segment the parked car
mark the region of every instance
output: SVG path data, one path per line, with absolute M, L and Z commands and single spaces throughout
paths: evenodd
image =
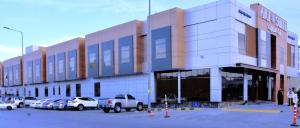
M 33 103 L 37 101 L 37 98 L 33 97 L 25 97 L 25 106 L 29 106 Z
M 120 113 L 122 109 L 126 109 L 124 110 L 129 111 L 132 109 L 136 109 L 138 111 L 142 111 L 143 109 L 143 103 L 139 101 L 136 100 L 132 95 L 128 94 L 119 94 L 121 95 L 117 95 L 114 99 L 112 98 L 99 99 L 99 105 L 98 103 L 99 108 L 101 108 L 105 113 L 109 113 L 110 110 L 114 110 L 115 113 Z
M 0 101 L 0 109 L 4 109 L 11 110 L 18 108 L 17 107 L 15 104 L 11 103 L 6 103 L 2 101 Z
M 6 97 L 5 102 L 9 103 L 7 102 L 11 103 L 15 105 L 19 108 L 23 108 L 24 107 L 23 98 L 21 97 L 9 96 L 11 97 Z
M 43 100 L 38 100 L 37 103 L 36 101 L 34 105 L 33 106 L 32 104 L 33 108 L 39 109 L 37 108 L 42 108 L 43 103 L 50 101 L 52 99 L 41 99 Z
M 43 100 L 36 100 L 36 101 L 31 103 L 30 106 L 31 108 L 35 108 L 37 105 L 38 104 Z
M 76 97 L 68 101 L 68 105 L 67 103 L 68 108 L 75 108 L 80 111 L 81 111 L 88 108 L 97 108 L 98 106 L 98 101 L 95 100 L 95 99 L 88 97 Z
M 55 101 L 56 102 L 61 99 L 56 100 L 50 99 L 48 100 L 46 100 L 46 101 L 42 103 L 41 108 L 42 109 L 53 109 L 53 105 Z
M 62 109 L 66 110 L 68 107 L 68 99 L 60 99 L 56 101 L 53 103 L 53 109 L 58 110 L 62 110 Z

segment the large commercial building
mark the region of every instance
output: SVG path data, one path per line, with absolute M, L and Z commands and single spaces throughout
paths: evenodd
M 159 102 L 165 94 L 174 96 L 178 102 L 187 101 L 198 101 L 213 102 L 258 100 L 269 101 L 277 101 L 276 95 L 279 89 L 283 89 L 285 100 L 290 78 L 298 77 L 298 39 L 297 35 L 287 30 L 288 22 L 261 4 L 253 4 L 248 7 L 241 4 L 235 0 L 222 0 L 186 9 L 174 8 L 148 16 L 146 21 L 135 20 L 92 33 L 88 34 L 83 38 L 78 38 L 45 48 L 41 47 L 36 50 L 26 54 L 23 58 L 19 57 L 4 61 L 0 69 L 3 73 L 1 80 L 3 85 L 0 93 L 22 95 L 22 82 L 24 83 L 26 96 L 35 96 L 40 98 L 49 97 L 73 97 L 77 96 L 104 97 L 111 97 L 121 93 L 129 93 L 147 104 L 149 92 L 151 102 Z M 149 19 L 150 24 L 148 29 Z

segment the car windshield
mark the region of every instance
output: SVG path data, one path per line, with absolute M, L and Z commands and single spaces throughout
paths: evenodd
M 52 101 L 54 102 L 58 102 L 62 100 L 60 99 L 56 100 Z

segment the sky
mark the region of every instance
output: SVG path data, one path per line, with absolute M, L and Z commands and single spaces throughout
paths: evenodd
M 5 26 L 20 30 L 24 33 L 24 47 L 32 45 L 49 46 L 78 37 L 83 37 L 87 34 L 136 19 L 141 20 L 145 20 L 148 14 L 148 0 L 0 0 L 0 62 L 10 58 L 21 55 L 21 39 L 18 33 L 4 29 L 2 28 Z M 237 0 L 247 6 L 253 3 L 260 3 L 262 4 L 283 18 L 288 21 L 288 29 L 300 35 L 300 28 L 298 24 L 300 23 L 300 8 L 299 10 L 300 0 Z M 184 9 L 193 7 L 207 3 L 217 1 L 215 0 L 152 0 L 151 5 L 152 14 L 172 8 L 177 7 Z

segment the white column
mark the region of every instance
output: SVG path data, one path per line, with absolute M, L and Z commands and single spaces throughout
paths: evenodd
M 150 101 L 152 102 L 156 102 L 156 85 L 154 72 L 151 72 L 150 75 L 150 84 L 151 88 L 150 93 Z
M 181 103 L 181 75 L 179 70 L 177 74 L 178 80 L 178 103 Z
M 222 83 L 221 72 L 219 68 L 217 67 L 215 68 L 211 68 L 210 71 L 210 101 L 213 102 L 222 102 Z
M 248 76 L 246 72 L 244 72 L 244 76 L 243 87 L 243 99 L 244 101 L 248 101 Z
M 271 93 L 272 95 L 272 81 L 271 77 L 266 78 L 269 80 L 267 81 L 268 87 L 268 100 L 271 100 L 272 96 Z

